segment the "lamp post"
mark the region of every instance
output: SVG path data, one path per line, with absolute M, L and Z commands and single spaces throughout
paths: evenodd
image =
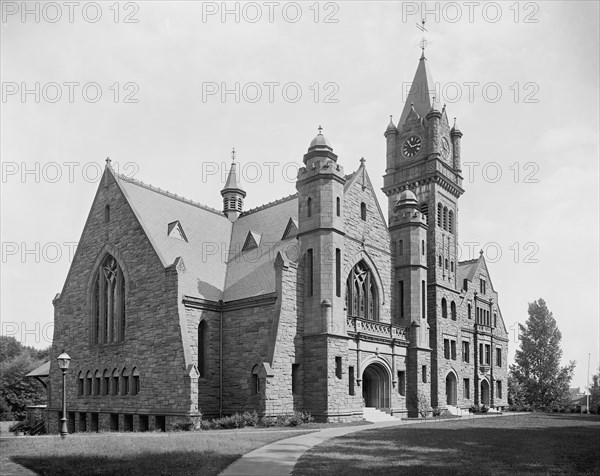
M 69 366 L 71 360 L 69 356 L 65 351 L 57 357 L 58 365 L 62 372 L 63 382 L 63 409 L 61 421 L 61 427 L 60 434 L 63 439 L 68 435 L 67 423 L 66 412 L 66 372 Z

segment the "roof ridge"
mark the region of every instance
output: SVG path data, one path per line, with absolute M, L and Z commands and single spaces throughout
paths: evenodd
M 218 210 L 178 195 L 154 186 L 150 184 L 147 184 L 139 180 L 124 175 L 113 171 L 115 177 L 121 180 L 128 182 L 146 189 L 160 194 L 179 201 L 196 207 L 216 214 L 220 216 L 224 216 L 222 212 Z
M 296 193 L 268 203 L 262 205 L 248 210 L 241 213 L 240 217 L 249 215 L 265 209 L 279 204 L 293 199 L 298 197 L 298 193 Z
M 475 262 L 479 260 L 479 258 L 475 258 L 470 260 L 460 261 L 458 263 L 459 265 L 464 264 L 471 263 Z

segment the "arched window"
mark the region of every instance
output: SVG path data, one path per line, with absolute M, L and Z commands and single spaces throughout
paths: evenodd
M 92 394 L 92 390 L 93 378 L 91 371 L 88 371 L 86 375 L 85 384 L 85 395 L 89 396 L 90 395 Z
M 423 239 L 421 242 L 421 247 L 422 255 L 425 256 L 425 242 Z
M 452 260 L 450 263 L 450 268 L 451 272 L 454 272 L 454 263 Z
M 341 214 L 341 202 L 339 197 L 337 197 L 336 200 L 336 214 L 339 218 Z
M 104 222 L 107 223 L 110 221 L 110 207 L 108 204 L 105 206 L 104 213 Z
M 363 202 L 362 201 L 360 206 L 361 214 L 361 219 L 364 221 L 366 221 L 367 217 L 367 207 L 365 203 Z
M 443 261 L 442 257 L 440 254 L 438 258 L 439 267 L 442 267 Z
M 442 217 L 443 213 L 442 208 L 442 204 L 440 203 L 438 203 L 437 208 L 437 226 L 441 228 L 442 228 Z
M 251 379 L 251 394 L 254 395 L 260 394 L 261 390 L 260 385 L 259 371 L 259 367 L 260 366 L 256 365 L 252 368 Z
M 121 268 L 114 257 L 108 254 L 104 259 L 97 271 L 93 286 L 92 303 L 92 340 L 94 344 L 118 342 L 123 340 L 125 327 L 125 280 Z
M 423 215 L 424 215 L 426 219 L 426 223 L 428 223 L 428 206 L 427 202 L 423 202 L 420 206 L 420 210 L 422 214 Z
M 467 316 L 469 320 L 470 319 L 472 318 L 472 308 L 471 304 L 468 304 L 467 308 L 468 314 Z
M 443 318 L 447 318 L 447 302 L 445 298 L 442 298 L 441 304 L 442 310 L 442 316 Z
M 102 387 L 101 394 L 104 395 L 109 395 L 110 391 L 110 372 L 106 369 L 105 368 L 103 375 Z
M 454 233 L 454 213 L 451 209 L 449 212 L 449 215 L 448 230 L 450 233 Z
M 78 375 L 77 384 L 77 395 L 81 397 L 84 393 L 84 376 L 83 371 L 80 371 Z
M 375 280 L 371 272 L 364 261 L 360 261 L 351 271 L 347 279 L 346 292 L 347 313 L 351 316 L 364 318 L 371 320 L 378 320 L 378 295 Z
M 202 320 L 198 327 L 198 366 L 199 378 L 208 378 L 208 349 L 209 345 L 208 334 L 208 326 L 205 320 Z
M 139 372 L 137 368 L 134 368 L 132 372 L 131 389 L 131 395 L 136 395 L 139 393 L 140 389 L 140 383 Z
M 93 395 L 100 395 L 102 376 L 101 372 L 100 370 L 96 370 L 94 377 L 93 386 Z
M 119 374 L 116 368 L 115 368 L 112 373 L 112 377 L 111 394 L 112 395 L 114 396 L 119 394 Z
M 494 312 L 493 317 L 493 326 L 496 327 L 497 327 L 497 313 Z
M 452 301 L 451 304 L 451 316 L 452 320 L 457 320 L 456 305 L 454 301 Z
M 126 368 L 124 368 L 121 373 L 120 394 L 123 395 L 128 395 L 129 393 L 129 373 L 128 373 Z
M 309 197 L 307 200 L 307 216 L 310 217 L 311 217 L 312 213 L 312 198 Z
M 443 209 L 443 229 L 447 231 L 448 229 L 448 209 L 449 208 L 445 207 Z

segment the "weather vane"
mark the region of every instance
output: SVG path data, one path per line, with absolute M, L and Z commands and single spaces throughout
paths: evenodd
M 235 147 L 233 147 L 232 150 L 232 161 L 235 161 L 236 154 Z
M 422 38 L 420 42 L 419 41 L 419 45 L 422 50 L 422 54 L 424 55 L 425 48 L 429 45 L 429 43 L 426 38 L 424 34 L 428 31 L 425 27 L 425 18 L 423 17 L 421 21 L 421 24 L 417 23 L 416 26 L 422 33 Z

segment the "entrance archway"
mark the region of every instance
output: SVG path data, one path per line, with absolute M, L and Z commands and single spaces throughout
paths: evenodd
M 488 381 L 484 379 L 484 380 L 481 381 L 480 389 L 481 387 L 481 404 L 483 404 L 489 406 L 490 404 L 490 389 Z
M 450 371 L 446 377 L 446 405 L 456 406 L 457 402 L 457 380 L 455 374 Z
M 362 389 L 364 402 L 366 407 L 373 407 L 379 409 L 390 409 L 390 401 L 390 379 L 388 374 L 386 371 L 380 364 L 372 363 L 364 369 L 362 379 Z

